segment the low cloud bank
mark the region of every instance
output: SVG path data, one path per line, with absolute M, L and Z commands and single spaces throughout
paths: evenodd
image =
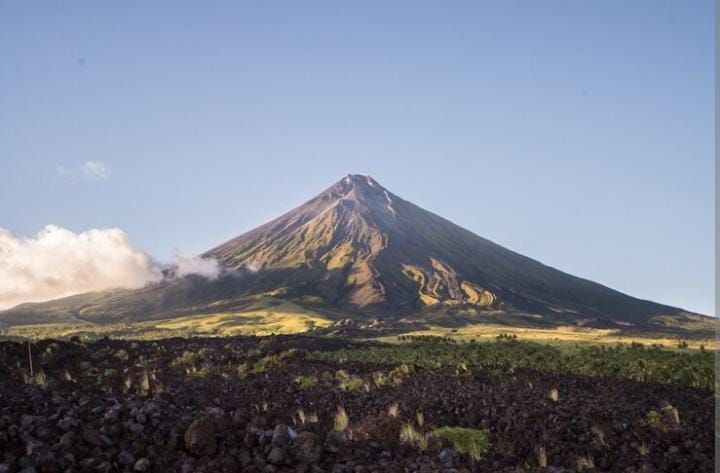
M 156 262 L 148 255 L 134 248 L 126 234 L 120 229 L 93 229 L 78 233 L 53 225 L 49 225 L 32 238 L 16 238 L 7 230 L 0 228 L 0 311 L 25 302 L 39 302 L 91 291 L 97 291 L 115 288 L 139 288 L 163 278 L 162 266 Z M 175 275 L 179 277 L 196 274 L 213 279 L 219 275 L 220 269 L 217 261 L 186 256 L 177 256 Z
M 195 257 L 178 254 L 175 256 L 176 262 L 176 268 L 175 272 L 176 276 L 181 277 L 192 274 L 200 275 L 209 279 L 215 279 L 219 276 L 221 269 L 218 262 L 215 259 Z

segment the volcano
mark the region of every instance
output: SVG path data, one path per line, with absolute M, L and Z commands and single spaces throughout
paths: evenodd
M 169 318 L 214 310 L 241 309 L 251 300 L 264 297 L 292 303 L 332 317 L 371 317 L 388 319 L 435 317 L 439 314 L 462 314 L 477 317 L 491 316 L 495 321 L 510 323 L 516 314 L 553 324 L 601 327 L 667 327 L 708 319 L 684 310 L 632 297 L 600 284 L 567 274 L 487 240 L 390 192 L 368 175 L 350 174 L 306 203 L 265 224 L 207 251 L 202 257 L 216 259 L 224 270 L 222 277 L 210 282 L 200 277 L 171 278 L 138 290 L 120 290 L 80 295 L 46 303 L 23 305 L 0 314 L 1 321 L 47 321 L 60 314 L 76 320 L 111 322 Z

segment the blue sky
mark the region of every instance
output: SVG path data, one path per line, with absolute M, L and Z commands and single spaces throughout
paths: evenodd
M 368 173 L 395 193 L 505 246 L 556 267 L 641 297 L 709 313 L 714 311 L 714 6 L 712 1 L 497 1 L 491 2 L 380 1 L 354 2 L 57 2 L 5 1 L 0 5 L 0 226 L 18 237 L 30 237 L 50 223 L 78 232 L 93 228 L 121 227 L 136 247 L 164 260 L 178 250 L 195 254 L 266 221 L 313 196 L 348 173 Z

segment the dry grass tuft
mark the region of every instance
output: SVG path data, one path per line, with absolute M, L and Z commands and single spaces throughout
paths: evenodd
M 345 409 L 341 406 L 339 406 L 335 415 L 334 420 L 334 430 L 340 432 L 344 432 L 348 429 L 349 425 L 349 418 Z

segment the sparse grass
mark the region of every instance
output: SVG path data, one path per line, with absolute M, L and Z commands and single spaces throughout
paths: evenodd
M 316 413 L 305 413 L 304 409 L 299 409 L 292 418 L 296 421 L 295 422 L 303 425 L 308 424 L 313 424 L 318 422 L 318 417 Z
M 175 367 L 188 366 L 193 366 L 197 364 L 206 359 L 209 354 L 209 350 L 205 349 L 202 349 L 196 352 L 184 351 L 181 355 L 177 357 L 171 362 L 171 366 Z
M 339 406 L 335 415 L 334 420 L 334 430 L 340 432 L 344 432 L 348 429 L 349 425 L 349 418 L 345 409 L 341 406 Z
M 648 426 L 655 428 L 662 428 L 662 416 L 659 411 L 654 410 L 650 410 L 645 417 L 645 421 Z
M 413 446 L 422 450 L 427 449 L 428 439 L 426 435 L 410 423 L 405 423 L 402 427 L 400 433 L 400 442 Z
M 663 431 L 679 427 L 681 423 L 679 413 L 675 407 L 668 403 L 664 403 L 663 407 L 659 410 L 650 410 L 646 415 L 644 421 L 646 425 L 652 428 L 662 430 Z
M 142 395 L 148 395 L 150 392 L 150 376 L 147 371 L 143 371 L 140 376 L 139 385 L 139 393 Z
M 352 376 L 346 379 L 345 379 L 340 382 L 339 387 L 342 391 L 360 391 L 366 389 L 366 384 L 363 379 L 355 376 Z
M 388 384 L 392 381 L 383 371 L 378 371 L 371 374 L 373 384 L 374 383 L 375 387 L 379 388 Z
M 489 447 L 489 441 L 487 432 L 483 430 L 459 427 L 444 427 L 433 430 L 433 434 L 445 442 L 449 444 L 452 448 L 461 453 L 466 454 L 473 460 L 478 460 Z
M 200 378 L 205 378 L 209 376 L 212 372 L 212 366 L 206 363 L 199 366 L 193 365 L 186 369 L 186 374 L 191 377 Z
M 399 413 L 399 406 L 397 402 L 393 402 L 388 408 L 388 415 L 391 417 L 398 417 Z
M 299 389 L 304 390 L 311 389 L 317 386 L 319 380 L 314 376 L 309 376 L 301 375 L 296 377 L 294 381 L 296 385 Z
M 287 359 L 297 355 L 299 351 L 295 349 L 291 349 L 275 354 L 268 355 L 255 362 L 249 372 L 252 374 L 259 374 L 264 373 L 271 368 L 278 365 Z
M 579 456 L 576 460 L 576 468 L 578 471 L 591 470 L 595 469 L 594 461 L 592 457 L 588 455 L 583 456 Z
M 467 325 L 456 327 L 449 327 L 436 325 L 417 330 L 413 330 L 400 335 L 380 337 L 376 340 L 392 343 L 398 343 L 398 337 L 430 336 L 450 338 L 458 342 L 483 342 L 494 341 L 499 339 L 537 342 L 552 345 L 562 349 L 570 349 L 576 343 L 610 346 L 621 344 L 629 345 L 633 342 L 643 343 L 647 345 L 660 345 L 672 350 L 678 350 L 678 337 L 660 333 L 646 336 L 624 334 L 618 329 L 597 329 L 571 326 L 530 328 L 526 326 L 528 318 L 520 318 L 516 327 L 511 327 L 506 324 L 480 323 L 472 323 L 472 319 L 468 319 Z M 683 340 L 689 349 L 699 349 L 701 344 L 706 346 L 715 346 L 715 341 L 712 335 L 713 327 L 704 327 L 709 333 L 709 337 L 689 340 Z
M 663 413 L 670 419 L 675 426 L 680 426 L 680 420 L 679 413 L 678 409 L 673 406 L 669 403 L 666 402 L 662 408 Z
M 598 446 L 602 447 L 606 447 L 607 443 L 605 439 L 605 434 L 603 430 L 599 427 L 597 426 L 592 426 L 591 429 L 592 433 L 596 436 L 594 441 Z
M 640 344 L 612 346 L 583 345 L 564 350 L 551 346 L 537 343 L 509 340 L 484 343 L 454 343 L 438 337 L 424 339 L 419 337 L 408 343 L 374 347 L 309 353 L 308 358 L 328 361 L 369 363 L 395 366 L 387 375 L 395 385 L 400 385 L 403 379 L 417 367 L 425 369 L 456 367 L 462 363 L 468 370 L 472 367 L 480 367 L 491 371 L 496 382 L 504 382 L 512 378 L 514 368 L 521 368 L 604 377 L 622 378 L 645 382 L 650 381 L 706 389 L 715 389 L 714 351 L 672 351 Z
M 44 386 L 47 380 L 45 373 L 43 371 L 39 371 L 31 375 L 27 373 L 23 374 L 25 384 L 31 384 L 37 386 Z
M 543 468 L 547 467 L 548 461 L 547 453 L 546 450 L 544 446 L 540 446 L 536 447 L 536 459 L 539 467 Z

